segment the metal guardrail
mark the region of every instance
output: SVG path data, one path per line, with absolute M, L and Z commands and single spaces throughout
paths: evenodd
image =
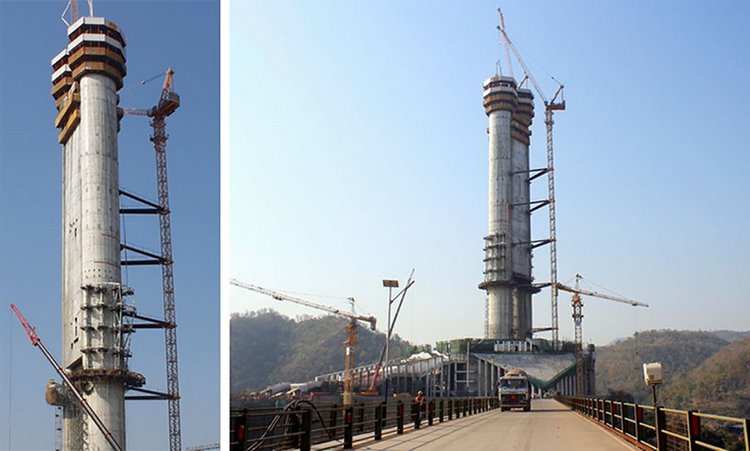
M 689 451 L 706 449 L 716 451 L 750 451 L 750 419 L 716 415 L 629 403 L 604 399 L 590 398 L 559 397 L 558 400 L 574 410 L 615 431 L 625 439 L 645 450 L 661 450 Z
M 446 421 L 499 408 L 498 398 L 475 397 L 471 398 L 439 398 L 425 399 L 420 405 L 414 401 L 395 400 L 387 402 L 357 403 L 347 409 L 340 405 L 326 405 L 318 406 L 306 401 L 296 401 L 281 409 L 250 409 L 232 410 L 230 414 L 230 451 L 248 451 L 278 449 L 298 449 L 307 451 L 315 444 L 339 441 L 332 448 L 350 449 L 356 441 L 382 440 L 384 432 L 403 434 L 405 429 L 417 429 Z

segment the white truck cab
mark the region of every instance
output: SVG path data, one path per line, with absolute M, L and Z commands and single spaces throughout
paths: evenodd
M 526 373 L 520 370 L 510 370 L 498 381 L 498 393 L 501 412 L 513 408 L 523 408 L 524 411 L 529 411 L 531 406 L 531 386 Z

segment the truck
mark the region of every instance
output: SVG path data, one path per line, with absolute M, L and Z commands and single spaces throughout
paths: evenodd
M 524 411 L 529 411 L 531 407 L 531 385 L 525 372 L 521 370 L 517 370 L 513 369 L 506 372 L 500 379 L 498 383 L 498 393 L 500 404 L 500 410 L 503 411 L 515 408 L 523 408 Z

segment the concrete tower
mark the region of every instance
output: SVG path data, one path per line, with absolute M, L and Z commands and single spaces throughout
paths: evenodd
M 103 18 L 85 17 L 77 20 L 68 29 L 69 45 L 52 60 L 52 94 L 59 112 L 54 125 L 60 129 L 59 142 L 63 145 L 62 272 L 62 365 L 79 390 L 121 447 L 125 450 L 125 419 L 124 396 L 127 386 L 141 386 L 145 382 L 142 376 L 127 369 L 127 335 L 131 330 L 123 325 L 124 305 L 121 278 L 119 214 L 118 139 L 119 124 L 117 91 L 121 88 L 125 74 L 125 40 L 119 26 Z M 63 406 L 62 436 L 64 450 L 111 450 L 110 446 L 91 419 L 80 410 L 63 392 L 51 403 Z
M 531 335 L 532 321 L 531 295 L 536 291 L 532 286 L 530 218 L 529 151 L 530 126 L 533 116 L 533 94 L 527 89 L 518 88 L 513 78 L 495 75 L 484 82 L 483 102 L 489 121 L 488 131 L 489 141 L 489 221 L 488 234 L 485 238 L 485 280 L 478 286 L 487 291 L 487 320 L 485 334 L 487 338 L 512 338 L 521 339 Z

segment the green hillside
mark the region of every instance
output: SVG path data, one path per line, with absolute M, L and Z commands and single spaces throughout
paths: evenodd
M 664 405 L 673 405 L 679 408 L 746 418 L 750 417 L 750 337 L 741 340 L 737 340 L 724 347 L 689 372 L 687 376 L 666 388 L 662 397 Z
M 259 312 L 248 312 L 244 314 L 233 314 L 230 323 L 230 391 L 234 393 L 257 390 L 279 382 L 305 382 L 319 375 L 343 369 L 346 319 L 330 316 L 315 318 L 306 317 L 297 320 L 286 317 L 272 310 L 264 310 Z M 359 342 L 355 356 L 356 365 L 376 362 L 380 356 L 385 339 L 381 332 L 373 332 L 364 326 L 358 328 Z M 413 347 L 395 335 L 390 350 L 391 357 L 406 355 Z
M 611 345 L 597 348 L 596 375 L 597 395 L 604 395 L 617 391 L 632 394 L 638 403 L 650 403 L 650 391 L 643 381 L 642 364 L 649 362 L 662 362 L 665 375 L 664 389 L 670 387 L 673 381 L 679 380 L 701 364 L 705 360 L 729 344 L 712 332 L 661 330 L 652 330 L 638 333 L 627 339 Z

